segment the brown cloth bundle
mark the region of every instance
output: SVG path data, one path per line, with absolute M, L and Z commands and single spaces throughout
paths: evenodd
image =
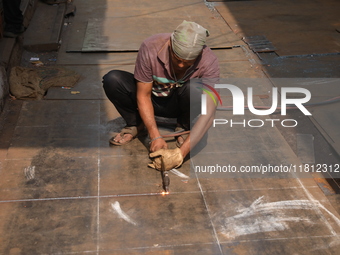
M 10 87 L 10 91 L 13 96 L 18 99 L 42 99 L 50 87 L 73 87 L 79 79 L 80 75 L 74 71 L 61 67 L 42 67 L 38 69 L 19 67 L 12 67 L 9 79 Z

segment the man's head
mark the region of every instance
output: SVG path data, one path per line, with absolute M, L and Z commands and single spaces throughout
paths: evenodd
M 173 52 L 181 59 L 188 60 L 193 60 L 197 58 L 201 54 L 203 47 L 206 43 L 206 39 L 209 35 L 208 30 L 204 28 L 200 25 L 194 22 L 189 22 L 184 20 L 174 31 L 171 36 L 171 40 L 172 48 Z

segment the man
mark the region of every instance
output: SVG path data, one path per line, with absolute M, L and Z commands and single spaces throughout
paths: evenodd
M 126 127 L 116 136 L 111 139 L 110 143 L 116 145 L 124 145 L 133 139 L 146 127 L 150 137 L 150 155 L 153 159 L 152 167 L 161 169 L 161 157 L 167 170 L 178 167 L 183 163 L 183 159 L 200 140 L 211 125 L 213 120 L 214 107 L 209 108 L 209 114 L 200 116 L 196 121 L 190 134 L 185 140 L 181 135 L 177 139 L 178 149 L 169 150 L 165 141 L 159 131 L 154 116 L 159 116 L 171 118 L 177 118 L 177 129 L 189 130 L 194 118 L 200 114 L 200 106 L 190 112 L 190 105 L 200 105 L 201 90 L 192 91 L 190 96 L 189 80 L 193 78 L 215 79 L 219 77 L 219 68 L 217 58 L 205 44 L 206 38 L 210 35 L 205 28 L 194 22 L 183 21 L 171 34 L 157 34 L 146 39 L 140 47 L 136 62 L 134 74 L 123 71 L 115 70 L 111 71 L 103 77 L 103 85 L 107 96 L 127 123 Z
M 25 30 L 24 26 L 23 25 L 23 16 L 22 12 L 20 8 L 21 0 L 3 0 L 4 19 L 5 23 L 4 34 L 5 37 L 15 38 L 22 34 Z

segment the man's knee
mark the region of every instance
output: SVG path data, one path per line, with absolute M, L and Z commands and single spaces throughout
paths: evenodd
M 187 100 L 185 101 L 190 100 L 194 102 L 199 101 L 202 93 L 202 91 L 188 82 L 182 86 L 182 87 L 178 89 L 178 96 L 182 99 Z
M 111 70 L 111 71 L 104 75 L 103 78 L 103 85 L 104 87 L 109 86 L 113 86 L 118 83 L 122 78 L 122 71 L 118 70 Z
M 111 96 L 115 96 L 116 93 L 119 92 L 116 96 L 120 93 L 134 93 L 136 89 L 134 76 L 132 73 L 125 71 L 117 70 L 113 70 L 104 75 L 103 78 L 103 87 L 106 93 L 107 94 L 111 94 Z

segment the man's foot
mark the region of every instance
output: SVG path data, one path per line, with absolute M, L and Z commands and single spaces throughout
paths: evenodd
M 116 145 L 122 145 L 126 144 L 130 142 L 134 139 L 133 135 L 129 134 L 124 134 L 118 133 L 114 138 L 113 136 L 110 140 L 110 143 Z
M 182 135 L 176 136 L 176 145 L 179 149 L 181 147 L 188 135 L 186 134 Z M 179 123 L 175 129 L 175 132 L 179 132 L 184 131 L 186 130 L 180 126 L 180 125 Z
M 185 140 L 182 136 L 178 136 L 176 139 L 176 143 L 177 147 L 179 147 L 180 148 L 184 142 Z
M 121 131 L 121 132 L 116 135 L 116 136 L 111 138 L 109 142 L 114 145 L 118 145 L 119 146 L 124 145 L 132 141 L 133 139 L 137 137 L 140 132 L 144 129 L 144 125 L 142 122 L 142 124 L 137 127 L 137 126 L 124 127 Z

